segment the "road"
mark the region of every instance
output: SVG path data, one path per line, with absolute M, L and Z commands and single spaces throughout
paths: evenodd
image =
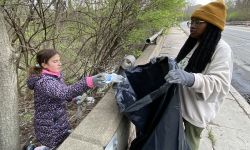
M 250 53 L 250 27 L 234 26 L 226 26 L 224 32 L 223 30 L 222 38 L 231 46 L 233 53 L 234 69 L 233 71 L 232 84 L 235 88 L 248 102 L 250 104 Z M 185 30 L 189 32 L 189 30 L 185 22 L 181 23 L 181 27 Z
M 231 26 L 227 26 L 224 32 L 223 33 L 223 37 L 226 42 L 230 45 L 233 51 L 234 65 L 232 84 L 242 96 L 246 98 L 249 104 L 250 102 L 250 52 L 250 27 Z

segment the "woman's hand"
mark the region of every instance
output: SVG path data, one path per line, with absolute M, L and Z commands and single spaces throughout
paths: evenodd
M 189 87 L 190 87 L 194 84 L 195 78 L 193 73 L 190 73 L 185 71 L 181 69 L 177 69 L 177 65 L 175 61 L 176 60 L 171 59 L 170 58 L 168 62 L 169 64 L 169 69 L 170 69 L 168 73 L 165 77 L 165 80 L 169 83 L 175 83 L 185 85 Z

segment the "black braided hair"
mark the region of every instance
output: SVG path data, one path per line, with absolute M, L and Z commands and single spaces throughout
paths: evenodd
M 201 42 L 195 50 L 188 62 L 188 63 L 185 69 L 187 72 L 200 73 L 204 70 L 208 63 L 210 63 L 215 50 L 218 43 L 221 38 L 221 33 L 222 31 L 217 27 L 209 23 L 207 23 L 207 26 L 199 42 Z M 198 41 L 198 40 L 189 36 L 189 38 L 188 38 L 177 56 L 176 61 L 179 62 L 186 57 L 186 56 L 194 47 Z

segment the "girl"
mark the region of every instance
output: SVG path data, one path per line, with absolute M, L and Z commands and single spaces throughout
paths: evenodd
M 57 147 L 69 134 L 70 126 L 67 116 L 66 107 L 66 101 L 71 101 L 75 96 L 81 95 L 85 92 L 90 88 L 104 86 L 104 78 L 102 74 L 100 74 L 90 77 L 83 78 L 79 81 L 74 84 L 68 86 L 64 83 L 61 72 L 61 65 L 59 53 L 55 50 L 51 49 L 45 49 L 38 52 L 36 57 L 37 65 L 31 69 L 29 79 L 28 77 L 27 83 L 28 87 L 32 90 L 34 90 L 34 102 L 35 108 L 34 123 L 36 138 L 41 144 L 51 148 Z

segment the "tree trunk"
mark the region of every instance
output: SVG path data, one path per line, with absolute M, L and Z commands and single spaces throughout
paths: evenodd
M 17 89 L 17 78 L 15 60 L 15 56 L 13 48 L 11 47 L 8 35 L 6 29 L 2 12 L 2 9 L 0 9 L 0 64 L 0 150 L 18 150 L 20 149 L 19 144 L 20 146 L 19 139 L 19 133 L 18 114 L 18 110 Z

